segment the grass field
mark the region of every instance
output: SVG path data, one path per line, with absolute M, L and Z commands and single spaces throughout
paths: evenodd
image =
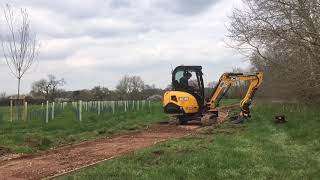
M 44 116 L 41 118 L 32 118 L 27 121 L 13 122 L 8 121 L 8 117 L 9 107 L 0 107 L 0 132 L 0 156 L 4 153 L 31 153 L 40 150 L 45 150 L 49 148 L 65 144 L 78 142 L 90 139 L 94 139 L 105 136 L 109 136 L 113 134 L 140 129 L 154 123 L 164 119 L 168 116 L 162 113 L 161 103 L 152 103 L 150 111 L 147 107 L 146 109 L 134 112 L 116 112 L 115 114 L 109 113 L 102 113 L 99 117 L 96 112 L 84 112 L 82 122 L 78 121 L 76 114 L 70 105 L 66 108 L 64 112 L 60 113 L 54 120 L 50 120 L 46 125 Z
M 308 108 L 303 108 L 294 105 L 266 104 L 254 106 L 252 111 L 253 119 L 242 125 L 235 125 L 228 123 L 223 124 L 208 130 L 198 135 L 190 136 L 182 139 L 165 142 L 138 152 L 132 153 L 100 164 L 94 167 L 84 169 L 60 179 L 298 179 L 318 179 L 320 176 L 320 143 L 319 139 L 320 131 L 320 113 L 319 109 L 312 110 Z M 284 124 L 277 124 L 273 122 L 274 116 L 280 114 L 285 114 L 288 122 Z
M 23 119 L 20 121 L 9 122 L 10 118 L 10 107 L 0 107 L 0 155 L 7 153 L 32 153 L 40 150 L 44 150 L 65 144 L 75 143 L 86 140 L 94 139 L 119 133 L 141 129 L 149 125 L 166 119 L 168 117 L 163 112 L 160 101 L 158 103 L 151 103 L 151 110 L 147 107 L 143 110 L 132 112 L 117 112 L 114 114 L 110 113 L 112 112 L 102 113 L 99 117 L 96 112 L 85 112 L 83 109 L 83 121 L 80 122 L 74 110 L 70 104 L 66 107 L 65 111 L 58 112 L 54 120 L 49 120 L 48 124 L 45 123 L 45 110 L 40 108 L 42 106 L 28 106 L 29 115 L 26 121 Z M 221 101 L 221 106 L 237 103 L 239 100 L 229 99 Z M 16 111 L 15 107 L 13 109 L 13 115 Z M 20 108 L 23 115 L 23 107 Z M 51 117 L 51 112 L 49 112 L 49 116 Z

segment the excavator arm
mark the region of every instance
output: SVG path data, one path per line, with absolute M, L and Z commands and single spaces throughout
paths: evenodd
M 207 103 L 207 108 L 208 112 L 214 112 L 218 111 L 216 109 L 219 105 L 219 103 L 224 96 L 228 91 L 230 87 L 238 82 L 246 81 L 250 81 L 250 84 L 245 96 L 244 97 L 241 101 L 240 104 L 240 108 L 241 110 L 239 116 L 241 118 L 246 118 L 250 117 L 250 105 L 256 91 L 262 82 L 263 78 L 263 72 L 259 72 L 255 74 L 233 73 L 224 73 L 220 78 L 218 83 L 215 87 Z

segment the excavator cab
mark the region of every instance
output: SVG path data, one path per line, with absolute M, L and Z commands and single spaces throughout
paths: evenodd
M 189 93 L 193 95 L 196 99 L 198 103 L 198 106 L 203 107 L 204 103 L 204 88 L 202 68 L 201 66 L 178 66 L 173 70 L 172 75 L 172 90 L 175 91 L 179 91 Z M 186 74 L 190 74 L 191 78 L 184 81 L 187 81 L 187 85 L 182 82 L 186 75 Z
M 164 96 L 163 101 L 164 112 L 166 113 L 175 115 L 179 119 L 179 124 L 183 124 L 189 121 L 194 117 L 198 117 L 202 114 L 202 110 L 206 107 L 204 101 L 204 88 L 202 68 L 201 66 L 177 66 L 172 72 L 172 90 L 165 92 Z M 192 75 L 190 79 L 184 79 L 186 74 Z

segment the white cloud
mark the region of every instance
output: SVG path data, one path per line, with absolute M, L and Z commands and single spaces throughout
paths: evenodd
M 171 64 L 174 66 L 184 64 L 203 65 L 208 81 L 216 80 L 223 71 L 229 71 L 235 66 L 242 67 L 248 66 L 248 63 L 244 63 L 242 57 L 225 45 L 226 26 L 229 22 L 228 17 L 231 13 L 233 7 L 241 6 L 241 0 L 220 1 L 208 0 L 195 1 L 169 0 L 140 0 L 136 1 L 120 0 L 113 0 L 105 1 L 101 0 L 69 1 L 60 0 L 54 1 L 30 0 L 31 1 L 13 0 L 12 5 L 19 7 L 25 7 L 29 10 L 33 29 L 37 32 L 37 36 L 41 43 L 41 48 L 38 64 L 26 75 L 22 85 L 22 90 L 28 93 L 32 82 L 46 76 L 46 74 L 55 74 L 66 79 L 67 83 L 65 89 L 80 89 L 89 88 L 95 85 L 102 85 L 113 88 L 121 77 L 126 74 L 139 75 L 150 84 L 155 84 L 160 87 L 165 87 L 170 81 Z M 0 82 L 2 91 L 15 92 L 15 83 L 4 63 L 0 63 Z

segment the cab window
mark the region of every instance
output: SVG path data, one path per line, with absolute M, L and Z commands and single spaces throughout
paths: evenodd
M 175 80 L 178 82 L 180 82 L 180 79 L 183 77 L 184 71 L 178 71 L 175 75 Z
M 189 86 L 196 90 L 199 90 L 199 86 L 197 76 L 195 72 L 189 72 L 193 75 L 192 76 L 189 80 Z

